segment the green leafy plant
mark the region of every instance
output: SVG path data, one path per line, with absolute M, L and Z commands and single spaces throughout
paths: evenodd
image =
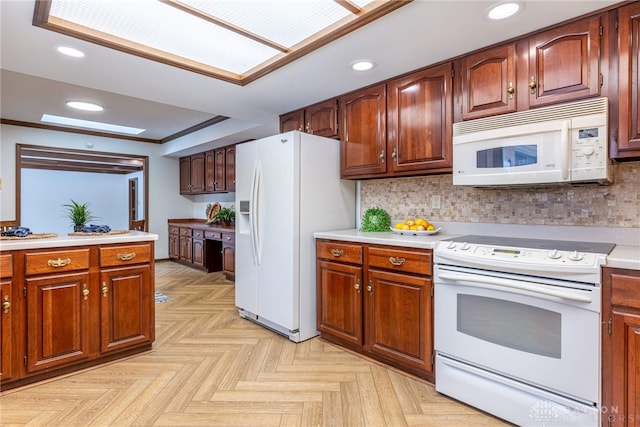
M 90 221 L 98 218 L 89 210 L 89 203 L 78 203 L 71 199 L 71 203 L 62 205 L 66 208 L 67 217 L 70 219 L 75 230 L 81 229 L 83 227 Z
M 228 207 L 223 207 L 215 214 L 213 218 L 214 222 L 226 224 L 230 224 L 235 221 L 235 212 L 234 208 Z
M 391 221 L 390 215 L 383 209 L 374 207 L 366 210 L 363 216 L 362 220 L 361 231 L 369 232 L 373 232 L 390 231 Z

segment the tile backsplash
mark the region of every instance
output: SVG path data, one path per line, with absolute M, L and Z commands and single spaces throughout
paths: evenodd
M 473 222 L 534 225 L 565 225 L 640 228 L 640 162 L 627 162 L 613 165 L 614 184 L 606 186 L 591 185 L 579 186 L 554 186 L 533 188 L 479 189 L 452 185 L 452 175 L 442 175 L 361 181 L 361 212 L 372 206 L 386 209 L 394 220 L 410 217 L 423 217 L 433 222 Z M 432 207 L 433 196 L 440 196 L 440 209 Z

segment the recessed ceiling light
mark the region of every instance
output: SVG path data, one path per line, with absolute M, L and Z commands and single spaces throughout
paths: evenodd
M 487 12 L 486 15 L 489 19 L 494 20 L 500 20 L 505 19 L 514 15 L 520 11 L 524 8 L 523 4 L 519 2 L 506 2 L 491 7 Z
M 68 101 L 67 100 L 66 105 L 72 108 L 81 110 L 86 111 L 103 111 L 104 109 L 102 106 L 92 103 L 80 101 Z
M 359 60 L 350 64 L 350 68 L 355 71 L 366 71 L 370 70 L 375 67 L 375 63 L 369 60 Z
M 65 55 L 73 57 L 80 58 L 85 56 L 85 53 L 77 49 L 71 47 L 65 46 L 59 46 L 58 48 L 57 46 L 57 51 Z
M 145 131 L 145 129 L 136 128 L 106 123 L 71 118 L 46 114 L 43 114 L 41 121 L 43 122 L 85 128 L 133 135 L 137 135 Z

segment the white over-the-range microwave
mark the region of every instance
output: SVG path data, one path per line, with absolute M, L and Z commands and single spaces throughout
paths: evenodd
M 611 182 L 611 164 L 608 147 L 608 100 L 605 96 L 587 100 L 455 123 L 453 127 L 453 185 L 481 187 L 510 186 L 529 186 L 564 183 L 568 184 L 589 183 L 607 184 Z

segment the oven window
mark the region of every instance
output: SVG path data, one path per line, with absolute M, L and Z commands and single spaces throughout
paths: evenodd
M 482 340 L 514 349 L 534 354 L 561 359 L 561 314 L 556 312 L 532 306 L 494 298 L 471 295 L 457 294 L 457 327 L 458 331 Z
M 477 151 L 477 168 L 507 168 L 535 164 L 538 162 L 537 149 L 537 145 L 533 144 L 521 145 L 499 147 L 482 150 Z

